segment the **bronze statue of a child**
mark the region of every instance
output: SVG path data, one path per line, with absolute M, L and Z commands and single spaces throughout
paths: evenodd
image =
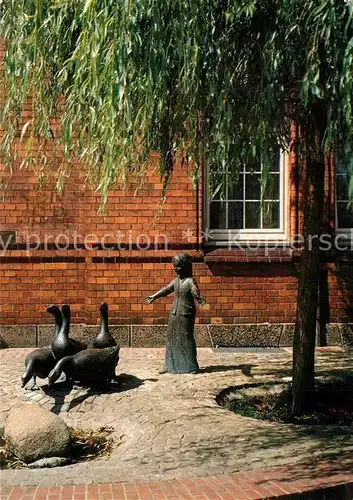
M 145 299 L 146 303 L 150 304 L 156 299 L 175 292 L 175 299 L 169 317 L 166 342 L 165 363 L 164 369 L 161 373 L 167 372 L 172 373 L 196 373 L 199 369 L 197 358 L 196 345 L 194 335 L 194 327 L 196 312 L 195 300 L 202 305 L 206 302 L 200 295 L 198 286 L 195 280 L 192 276 L 192 264 L 191 257 L 187 254 L 181 253 L 174 256 L 173 261 L 174 269 L 178 277 L 167 286 Z

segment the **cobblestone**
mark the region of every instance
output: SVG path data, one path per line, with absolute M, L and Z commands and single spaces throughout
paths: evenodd
M 42 405 L 59 414 L 70 426 L 86 428 L 112 426 L 117 443 L 109 459 L 64 466 L 59 471 L 54 469 L 28 470 L 2 470 L 2 486 L 30 485 L 45 486 L 80 484 L 159 480 L 184 479 L 300 463 L 309 467 L 314 461 L 330 460 L 334 469 L 336 463 L 352 463 L 353 449 L 352 429 L 348 427 L 303 427 L 265 422 L 238 416 L 217 405 L 215 398 L 220 391 L 228 387 L 289 377 L 291 370 L 291 349 L 274 358 L 271 354 L 220 354 L 206 348 L 197 351 L 201 372 L 195 375 L 157 374 L 163 362 L 164 349 L 135 349 L 121 348 L 118 371 L 121 381 L 119 392 L 109 391 L 102 395 L 91 389 L 71 389 L 63 383 L 57 384 L 55 391 L 49 390 L 44 381 L 39 380 L 41 391 L 26 391 L 20 387 L 20 377 L 25 357 L 31 349 L 5 349 L 0 352 L 0 396 L 1 402 L 0 425 L 10 409 L 24 400 Z M 334 347 L 317 350 L 317 375 L 323 377 L 341 374 L 352 370 L 353 355 Z

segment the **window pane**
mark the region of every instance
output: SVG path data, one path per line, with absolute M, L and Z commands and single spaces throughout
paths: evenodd
M 261 159 L 258 159 L 254 158 L 250 161 L 249 159 L 245 167 L 245 172 L 249 173 L 253 173 L 258 172 L 256 173 L 261 173 L 262 167 L 261 163 Z
M 226 229 L 226 203 L 221 201 L 214 201 L 210 203 L 210 229 Z
M 263 229 L 280 229 L 280 202 L 264 202 L 263 205 Z
M 209 175 L 209 192 L 210 200 L 221 200 L 225 199 L 226 195 L 226 176 L 225 172 L 219 171 L 221 172 L 211 172 Z
M 336 184 L 336 196 L 337 218 L 336 224 L 338 228 L 345 229 L 353 228 L 353 206 L 348 204 L 349 196 L 349 191 L 350 175 L 348 174 L 353 166 L 353 158 L 345 155 L 344 151 L 338 151 L 336 158 L 336 178 L 335 176 Z
M 347 166 L 345 162 L 343 160 L 343 154 L 341 153 L 342 154 L 341 158 L 336 158 L 336 165 L 335 163 L 336 174 L 345 174 L 347 171 Z
M 243 203 L 241 202 L 229 202 L 228 205 L 228 228 L 231 229 L 243 229 Z
M 233 174 L 229 174 L 228 179 L 228 199 L 233 200 L 243 200 L 243 182 L 244 174 L 240 174 L 237 176 Z
M 337 202 L 337 207 L 338 227 L 341 228 L 353 228 L 353 207 L 348 207 L 348 202 L 346 201 L 344 202 Z
M 337 175 L 336 178 L 336 191 L 337 199 L 340 200 L 348 200 L 348 191 L 349 181 L 348 176 L 344 175 Z
M 279 174 L 268 174 L 267 180 L 267 184 L 265 188 L 264 197 L 265 200 L 279 200 L 280 194 L 279 178 Z
M 248 200 L 260 200 L 261 198 L 261 175 L 257 174 L 246 174 L 245 185 L 245 199 Z
M 261 203 L 260 201 L 258 202 L 246 202 L 245 205 L 245 228 L 248 229 L 260 229 L 261 227 Z
M 269 170 L 265 186 L 262 182 L 263 169 L 262 162 L 265 156 L 261 155 L 243 165 L 239 164 L 237 169 L 235 165 L 229 165 L 221 171 L 209 172 L 209 201 L 210 229 L 229 230 L 248 230 L 255 231 L 260 230 L 279 229 L 282 210 L 280 197 L 281 193 L 281 180 L 282 170 L 281 153 L 277 152 L 270 152 L 267 158 L 269 162 Z

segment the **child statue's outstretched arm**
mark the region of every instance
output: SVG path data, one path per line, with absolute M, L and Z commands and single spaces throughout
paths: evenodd
M 195 299 L 199 304 L 203 305 L 206 303 L 203 297 L 200 296 L 200 293 L 197 282 L 196 281 L 193 277 L 192 279 L 191 286 L 191 293 Z
M 145 298 L 145 302 L 149 304 L 153 302 L 157 298 L 165 296 L 173 292 L 174 290 L 174 282 L 173 280 L 170 284 L 165 287 L 164 287 L 157 292 L 153 295 Z

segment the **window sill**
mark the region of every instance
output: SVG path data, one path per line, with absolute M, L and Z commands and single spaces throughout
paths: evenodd
M 272 248 L 260 248 L 254 249 L 237 249 L 235 250 L 219 249 L 211 251 L 205 255 L 204 261 L 207 263 L 215 262 L 220 263 L 229 263 L 233 262 L 248 263 L 256 262 L 261 263 L 271 263 L 278 262 L 282 263 L 287 262 L 292 262 L 293 258 L 293 251 L 290 247 Z

